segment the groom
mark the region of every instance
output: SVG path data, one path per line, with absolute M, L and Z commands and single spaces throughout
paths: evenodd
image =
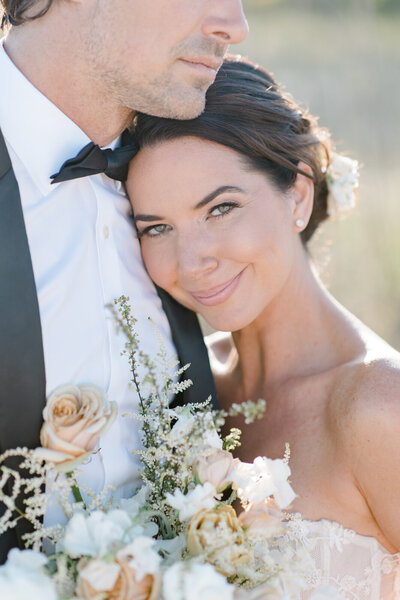
M 133 149 L 115 150 L 121 143 L 120 134 L 131 122 L 136 111 L 174 118 L 189 119 L 198 115 L 204 107 L 205 96 L 229 44 L 241 42 L 248 30 L 239 0 L 0 0 L 5 28 L 11 28 L 0 50 L 0 451 L 18 446 L 37 447 L 45 398 L 59 385 L 69 383 L 93 383 L 107 390 L 108 397 L 119 404 L 119 419 L 101 442 L 102 452 L 84 467 L 85 483 L 95 490 L 114 484 L 120 497 L 132 493 L 138 467 L 131 454 L 138 442 L 132 420 L 122 418 L 122 413 L 135 411 L 137 399 L 130 387 L 127 360 L 120 356 L 123 342 L 117 335 L 104 306 L 123 293 L 131 297 L 138 333 L 145 351 L 154 355 L 158 348 L 148 319 L 149 315 L 156 324 L 170 353 L 177 349 L 181 362 L 194 364 L 189 375 L 195 380 L 197 397 L 201 400 L 212 391 L 212 381 L 198 325 L 192 314 L 164 296 L 160 299 L 143 266 L 121 180 Z M 21 543 L 19 530 L 0 535 L 0 562 L 5 559 L 9 547 Z M 62 164 L 79 154 L 82 162 Z M 56 518 L 46 514 L 48 525 Z

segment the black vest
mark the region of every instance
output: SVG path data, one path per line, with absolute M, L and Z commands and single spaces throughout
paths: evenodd
M 21 446 L 33 448 L 39 445 L 39 433 L 42 423 L 42 412 L 45 402 L 46 383 L 40 317 L 35 283 L 18 186 L 4 140 L 0 130 L 0 451 Z M 173 338 L 181 364 L 192 363 L 187 375 L 195 384 L 176 398 L 176 403 L 202 402 L 211 394 L 216 404 L 216 393 L 206 350 L 197 318 L 194 313 L 178 304 L 165 292 L 158 290 L 166 314 L 170 323 Z M 0 564 L 5 560 L 8 550 L 13 546 L 21 545 L 21 536 L 27 526 L 21 521 L 21 526 L 0 536 Z

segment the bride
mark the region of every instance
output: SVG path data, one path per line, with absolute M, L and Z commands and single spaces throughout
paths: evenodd
M 292 484 L 298 495 L 291 510 L 304 518 L 298 521 L 299 534 L 313 556 L 314 570 L 309 582 L 310 590 L 320 584 L 332 584 L 346 600 L 400 599 L 400 435 L 400 355 L 337 302 L 317 279 L 306 246 L 319 225 L 335 210 L 334 197 L 351 201 L 351 191 L 339 187 L 347 178 L 334 170 L 348 168 L 347 181 L 354 184 L 355 165 L 333 153 L 326 133 L 281 90 L 269 73 L 243 60 L 227 60 L 208 94 L 205 112 L 193 121 L 177 121 L 138 116 L 136 134 L 140 149 L 131 166 L 127 184 L 146 266 L 153 281 L 184 305 L 201 314 L 213 328 L 225 333 L 211 335 L 210 352 L 221 407 L 247 399 L 265 398 L 267 406 L 264 418 L 244 429 L 240 458 L 250 462 L 258 455 L 281 458 L 287 441 L 291 449 Z

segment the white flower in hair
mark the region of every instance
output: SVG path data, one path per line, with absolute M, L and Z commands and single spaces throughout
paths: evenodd
M 359 165 L 357 161 L 335 153 L 331 156 L 331 161 L 327 169 L 327 176 L 329 192 L 328 199 L 328 206 L 327 211 L 329 216 L 334 216 L 339 213 L 349 210 L 355 206 L 356 196 L 355 190 L 359 187 Z

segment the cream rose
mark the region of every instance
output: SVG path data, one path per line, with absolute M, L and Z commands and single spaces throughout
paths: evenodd
M 197 457 L 192 465 L 193 471 L 197 476 L 201 483 L 210 482 L 218 491 L 222 491 L 224 489 L 231 483 L 230 476 L 233 465 L 233 458 L 231 453 L 223 450 L 211 449 L 211 450 Z
M 250 560 L 251 556 L 245 541 L 245 536 L 240 522 L 233 508 L 228 505 L 222 505 L 217 508 L 209 510 L 201 509 L 191 520 L 186 531 L 187 547 L 192 556 L 204 556 L 207 562 L 213 565 L 217 571 L 226 576 L 234 575 L 238 567 Z
M 283 513 L 272 499 L 269 498 L 256 504 L 249 504 L 243 512 L 239 516 L 239 520 L 241 524 L 246 530 L 246 534 L 249 535 L 263 536 L 268 537 L 279 534 L 282 528 Z
M 159 576 L 148 574 L 139 581 L 134 570 L 125 562 L 117 559 L 115 563 L 111 564 L 107 564 L 98 559 L 93 559 L 88 561 L 81 561 L 79 567 L 79 571 L 77 583 L 77 595 L 84 600 L 94 600 L 100 597 L 104 600 L 155 600 L 159 594 L 161 583 Z
M 47 461 L 55 463 L 58 470 L 63 472 L 72 470 L 78 463 L 83 461 L 94 449 L 101 435 L 105 434 L 115 419 L 117 412 L 116 402 L 107 402 L 105 395 L 101 390 L 95 387 L 83 385 L 77 386 L 67 385 L 57 388 L 49 398 L 43 411 L 44 422 L 40 434 L 41 448 L 36 449 L 36 455 Z

